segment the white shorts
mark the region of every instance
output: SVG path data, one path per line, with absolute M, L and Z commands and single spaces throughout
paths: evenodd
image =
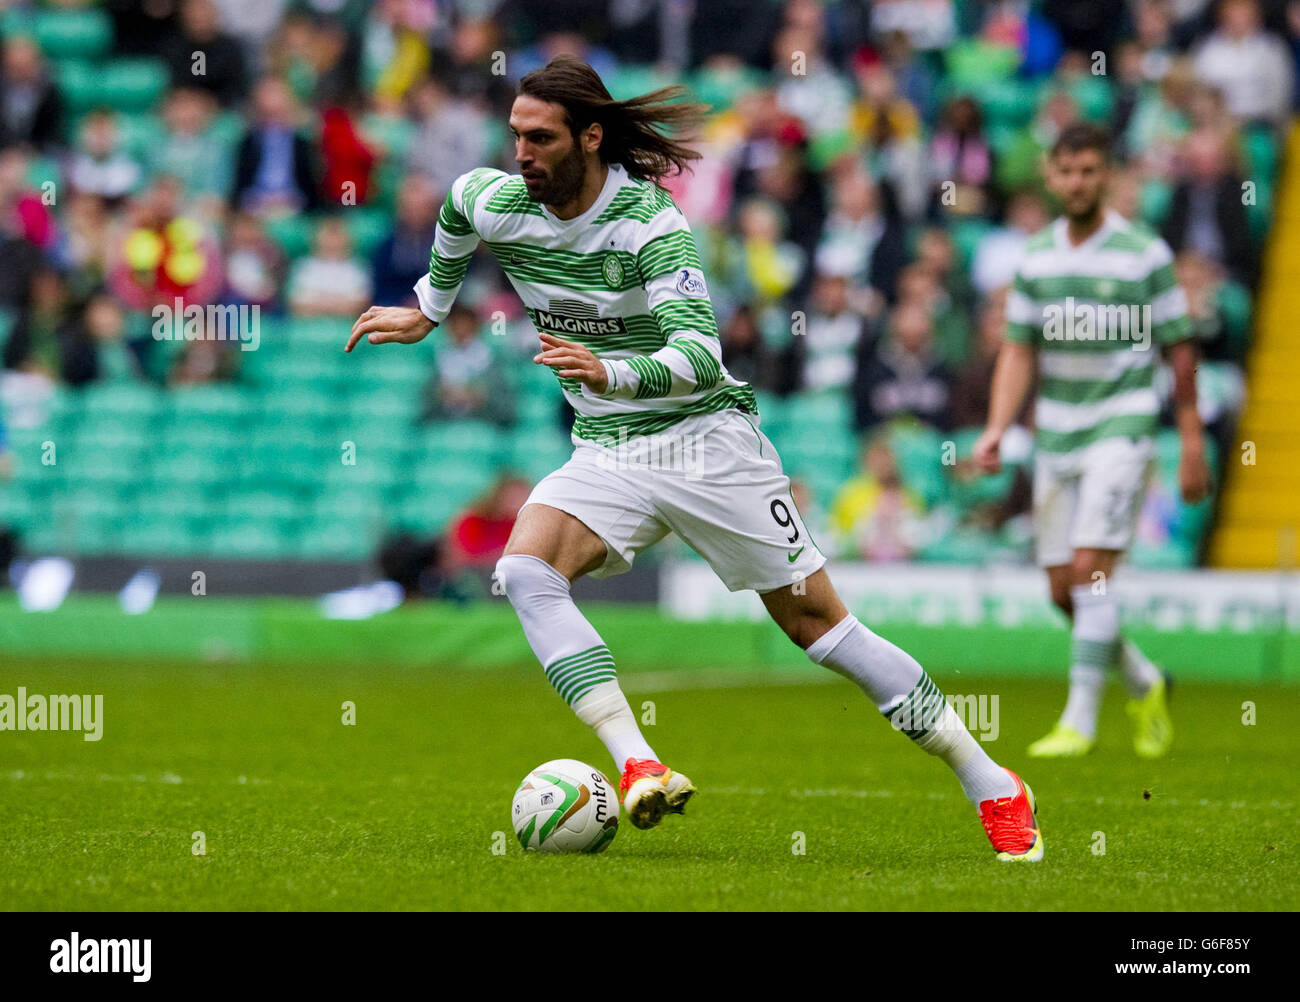
M 685 419 L 656 435 L 627 439 L 608 447 L 584 441 L 576 447 L 571 460 L 538 483 L 526 502 L 554 507 L 578 518 L 607 544 L 607 560 L 592 576 L 605 577 L 628 571 L 637 555 L 673 531 L 703 557 L 730 590 L 768 591 L 794 584 L 821 569 L 826 559 L 810 536 L 790 493 L 790 481 L 771 442 L 758 430 L 752 417 L 734 409 Z
M 1147 476 L 1155 450 L 1151 439 L 1114 438 L 1102 440 L 1072 455 L 1039 454 L 1035 462 L 1033 498 L 1038 564 L 1047 568 L 1071 563 L 1075 549 L 1086 548 L 1126 551 L 1132 543 L 1145 492 Z

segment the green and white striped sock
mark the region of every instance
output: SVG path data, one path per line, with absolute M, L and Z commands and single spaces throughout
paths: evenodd
M 1077 585 L 1070 588 L 1073 607 L 1072 646 L 1069 695 L 1060 722 L 1091 738 L 1095 737 L 1107 668 L 1120 654 L 1117 602 L 1111 593 L 1094 594 L 1091 585 Z
M 1131 639 L 1121 637 L 1118 647 L 1117 662 L 1116 666 L 1131 698 L 1140 699 L 1146 695 L 1154 684 L 1162 678 L 1160 670 L 1141 650 Z
M 496 575 L 517 613 L 528 642 L 555 690 L 584 722 L 590 725 L 614 757 L 620 773 L 628 757 L 656 759 L 655 755 L 641 735 L 636 721 L 618 685 L 614 659 L 600 636 L 577 608 L 571 597 L 569 580 L 544 561 L 530 555 L 507 555 L 497 562 Z
M 546 678 L 570 707 L 591 689 L 604 682 L 615 681 L 617 677 L 613 659 L 607 647 L 602 643 L 580 651 L 557 658 L 545 666 Z
M 910 693 L 893 708 L 882 711 L 893 727 L 903 733 L 923 750 L 942 759 L 952 768 L 968 800 L 977 807 L 986 800 L 1015 796 L 1016 786 L 1009 774 L 993 760 L 971 734 L 939 688 L 924 670 L 920 679 Z
M 987 755 L 919 663 L 903 650 L 869 629 L 850 614 L 806 649 L 810 659 L 854 681 L 895 728 L 901 730 L 923 750 L 944 760 L 954 770 L 966 796 L 977 806 L 985 800 L 1015 795 L 1015 785 L 1008 774 Z

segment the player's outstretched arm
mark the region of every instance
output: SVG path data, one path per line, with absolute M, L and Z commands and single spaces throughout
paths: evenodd
M 1181 496 L 1186 503 L 1194 504 L 1207 497 L 1210 487 L 1210 474 L 1205 456 L 1203 426 L 1198 409 L 1195 377 L 1197 365 L 1197 348 L 1194 340 L 1188 339 L 1169 345 L 1167 353 L 1173 376 L 1173 400 L 1176 422 L 1180 437 L 1180 457 L 1178 473 Z
M 387 306 L 371 306 L 356 320 L 344 350 L 350 353 L 360 339 L 367 336 L 370 344 L 396 343 L 409 344 L 419 342 L 438 324 L 425 316 L 421 310 L 414 308 Z
M 1008 340 L 1002 344 L 995 366 L 992 383 L 989 414 L 986 428 L 974 445 L 972 457 L 978 468 L 985 472 L 996 473 L 1001 467 L 999 452 L 1001 440 L 1023 404 L 1033 379 L 1035 357 L 1034 350 L 1028 343 Z

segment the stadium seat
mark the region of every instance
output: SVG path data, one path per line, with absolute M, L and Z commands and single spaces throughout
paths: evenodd
M 417 434 L 420 454 L 435 462 L 445 459 L 460 458 L 491 467 L 498 465 L 500 457 L 507 452 L 508 438 L 497 427 L 486 422 L 464 419 L 427 423 Z
M 950 232 L 960 265 L 964 269 L 969 267 L 979 242 L 996 227 L 984 219 L 955 219 L 951 225 Z
M 448 503 L 459 507 L 467 504 L 485 492 L 492 484 L 495 478 L 495 471 L 482 465 L 448 460 L 436 466 L 424 464 L 415 466 L 413 481 L 416 489 L 424 493 L 442 495 L 448 499 Z
M 313 217 L 302 214 L 293 214 L 265 220 L 264 224 L 267 234 L 278 244 L 285 255 L 291 260 L 305 256 L 310 252 L 317 222 Z
M 615 71 L 606 75 L 604 81 L 609 92 L 615 100 L 625 100 L 678 82 L 665 72 L 659 71 L 647 64 L 624 64 Z
M 946 499 L 947 487 L 942 465 L 942 436 L 936 431 L 922 424 L 900 423 L 891 426 L 887 432 L 904 484 L 922 498 L 927 508 L 932 508 Z
M 275 520 L 247 517 L 236 517 L 217 523 L 213 528 L 207 550 L 214 557 L 228 559 L 252 559 L 273 560 L 289 556 L 293 551 L 292 534 L 284 524 Z
M 1160 179 L 1152 178 L 1141 184 L 1139 192 L 1139 213 L 1142 219 L 1147 225 L 1158 229 L 1168 214 L 1172 200 L 1173 190 L 1168 182 Z
M 395 392 L 387 386 L 364 385 L 347 393 L 344 399 L 348 417 L 344 425 L 348 428 L 364 428 L 373 423 L 387 424 L 398 427 L 410 433 L 419 414 L 420 400 L 417 394 L 409 392 Z
M 231 427 L 245 427 L 255 409 L 256 397 L 243 388 L 226 384 L 213 384 L 173 389 L 168 395 L 170 411 L 164 420 L 187 421 L 209 421 Z
M 104 55 L 112 43 L 112 26 L 109 16 L 102 10 L 90 9 L 42 10 L 34 13 L 27 25 L 45 55 L 52 59 L 74 58 L 93 59 Z M 6 25 L 6 34 L 13 29 Z
M 1036 87 L 1030 82 L 1011 77 L 983 82 L 978 94 L 978 100 L 990 126 L 1006 126 L 1019 129 L 1029 123 L 1036 112 L 1038 104 L 1038 93 Z
M 131 382 L 92 384 L 81 391 L 81 417 L 87 424 L 97 425 L 111 421 L 122 427 L 135 428 L 154 420 L 168 403 L 167 398 L 162 391 L 148 384 Z
M 341 416 L 338 399 L 328 387 L 292 384 L 283 384 L 270 388 L 262 397 L 261 421 L 266 422 L 290 424 L 300 423 L 317 431 L 323 438 L 332 440 L 334 431 Z
M 353 240 L 353 254 L 360 258 L 369 259 L 378 245 L 391 231 L 393 224 L 392 215 L 381 208 L 365 206 L 348 207 L 341 216 Z
M 425 492 L 417 491 L 401 497 L 393 507 L 389 521 L 393 531 L 408 531 L 420 534 L 433 535 L 443 531 L 450 520 L 463 509 L 460 501 L 440 491 Z
M 850 428 L 851 404 L 846 394 L 835 392 L 812 392 L 793 395 L 786 399 L 785 413 L 786 423 L 800 434 L 806 433 L 815 434 L 817 430 L 827 427 L 846 430 Z
M 123 110 L 145 110 L 154 106 L 162 96 L 168 84 L 168 74 L 164 63 L 159 59 L 143 57 L 114 59 L 102 64 L 97 73 L 99 102 Z
M 950 99 L 965 91 L 978 95 L 989 85 L 1012 76 L 1020 62 L 1020 53 L 1016 48 L 987 42 L 979 39 L 958 40 L 944 52 L 944 59 L 947 69 L 946 92 Z
M 687 78 L 687 87 L 692 93 L 692 99 L 708 104 L 717 112 L 727 111 L 739 97 L 762 87 L 765 81 L 762 74 L 750 67 L 740 66 L 727 66 L 722 68 L 699 68 Z
M 366 559 L 376 553 L 382 533 L 382 527 L 376 522 L 369 522 L 355 515 L 329 518 L 316 518 L 309 520 L 291 545 L 290 554 L 300 560 L 340 560 L 353 561 Z
M 118 536 L 121 550 L 126 555 L 148 557 L 181 557 L 203 555 L 213 555 L 210 544 L 210 533 L 205 529 L 198 529 L 169 517 L 146 519 L 136 517 L 121 526 Z
M 566 463 L 572 455 L 573 446 L 570 438 L 556 424 L 552 426 L 538 426 L 516 432 L 511 439 L 512 447 L 503 465 L 505 469 L 515 472 L 534 483 Z

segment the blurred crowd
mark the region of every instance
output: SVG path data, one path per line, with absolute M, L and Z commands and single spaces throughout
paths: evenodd
M 1104 123 L 1116 138 L 1115 209 L 1161 233 L 1172 246 L 1205 358 L 1202 411 L 1217 441 L 1227 445 L 1242 402 L 1243 367 L 1280 142 L 1295 110 L 1300 3 L 1253 0 L 548 0 L 161 0 L 0 4 L 0 308 L 5 376 L 67 384 L 133 379 L 173 385 L 240 379 L 240 352 L 228 342 L 167 342 L 151 336 L 151 307 L 176 302 L 256 305 L 270 315 L 351 318 L 369 303 L 413 304 L 412 285 L 426 271 L 436 215 L 453 179 L 476 165 L 515 169 L 505 122 L 518 78 L 562 51 L 587 59 L 619 98 L 680 81 L 714 109 L 697 144 L 705 158 L 668 185 L 693 227 L 711 289 L 728 368 L 774 400 L 826 393 L 844 398 L 862 458 L 856 476 L 822 506 L 839 551 L 885 559 L 916 554 L 930 522 L 926 499 L 901 485 L 886 429 L 901 421 L 946 433 L 983 423 L 1004 298 L 1026 239 L 1055 215 L 1041 184 L 1040 156 L 1063 126 L 1080 117 Z M 421 412 L 429 422 L 471 417 L 511 428 L 520 420 L 508 391 L 536 344 L 519 304 L 484 249 L 438 342 Z M 126 108 L 77 75 L 76 60 L 24 27 L 45 11 L 100 11 L 112 21 L 112 57 L 164 71 L 145 107 Z M 1000 519 L 1024 510 L 1024 490 L 1001 499 Z M 508 336 L 497 338 L 491 318 L 505 315 Z

